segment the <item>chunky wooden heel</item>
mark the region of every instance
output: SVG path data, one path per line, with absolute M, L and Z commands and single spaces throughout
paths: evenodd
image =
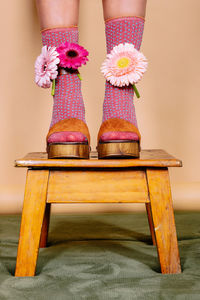
M 85 143 L 52 143 L 47 146 L 47 150 L 48 156 L 49 159 L 56 158 L 77 158 L 88 159 L 89 157 L 89 151 L 90 153 L 89 145 Z
M 98 158 L 126 158 L 124 157 L 131 158 L 138 158 L 139 156 L 139 142 L 137 141 L 131 141 L 119 140 L 119 141 L 99 142 L 97 148 L 98 154 Z
M 69 118 L 71 119 L 66 119 L 62 120 L 55 124 L 51 127 L 46 138 L 47 144 L 47 151 L 48 157 L 49 159 L 56 158 L 74 158 L 87 159 L 89 158 L 90 148 L 90 136 L 88 128 L 86 124 L 86 123 L 79 119 L 75 118 Z M 87 140 L 88 141 L 82 142 L 48 142 L 49 137 L 53 134 L 57 132 L 65 132 L 67 131 L 80 132 L 86 136 Z
M 128 121 L 123 119 L 117 118 L 112 118 L 103 122 L 99 130 L 98 136 L 97 139 L 97 146 L 98 158 L 139 158 L 139 154 L 141 149 L 140 146 L 141 135 L 137 127 Z M 104 133 L 109 132 L 113 132 L 115 131 L 128 132 L 132 132 L 137 134 L 138 138 L 138 140 L 113 140 L 105 141 L 101 140 L 101 137 Z

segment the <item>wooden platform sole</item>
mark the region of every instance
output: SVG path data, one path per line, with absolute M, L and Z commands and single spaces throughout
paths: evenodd
M 89 145 L 85 143 L 51 143 L 53 144 L 48 144 L 47 149 L 48 157 L 49 159 L 56 158 L 75 158 L 88 159 L 90 150 Z
M 115 141 L 113 140 L 114 141 L 104 142 L 99 142 L 97 148 L 98 154 L 98 158 L 127 158 L 138 158 L 139 156 L 140 146 L 138 141 L 122 140 Z

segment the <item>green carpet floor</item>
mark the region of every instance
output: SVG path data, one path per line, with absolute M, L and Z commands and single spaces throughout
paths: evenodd
M 196 299 L 200 300 L 200 212 L 179 212 L 175 214 L 182 268 L 183 273 L 174 275 L 161 275 L 157 256 L 156 247 L 152 245 L 146 216 L 144 213 L 124 214 L 69 215 L 61 216 L 52 216 L 50 227 L 48 247 L 40 250 L 36 276 L 27 278 L 14 278 L 14 274 L 20 223 L 20 216 L 0 216 L 0 299 L 13 299 L 17 300 L 30 299 L 59 299 L 78 299 L 127 299 L 175 299 L 179 300 Z

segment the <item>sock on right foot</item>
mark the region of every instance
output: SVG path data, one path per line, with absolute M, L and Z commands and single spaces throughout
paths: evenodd
M 86 124 L 85 117 L 85 108 L 81 91 L 81 82 L 79 78 L 76 73 L 67 73 L 61 74 L 57 76 L 55 83 L 55 92 L 53 102 L 53 107 L 52 118 L 50 128 L 57 123 L 62 120 L 73 118 L 81 119 Z M 58 47 L 62 43 L 66 41 L 73 43 L 78 43 L 78 29 L 76 25 L 71 27 L 63 28 L 48 29 L 42 31 L 42 39 L 43 45 L 54 47 Z M 51 135 L 48 139 L 48 143 L 65 142 L 80 142 L 87 141 L 86 136 L 80 132 L 67 131 L 63 132 L 56 132 Z

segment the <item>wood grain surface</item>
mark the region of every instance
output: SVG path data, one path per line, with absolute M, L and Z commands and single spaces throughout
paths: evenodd
M 156 245 L 156 239 L 155 234 L 153 221 L 152 216 L 151 207 L 151 203 L 146 203 L 146 209 L 148 220 L 150 231 L 152 239 L 152 244 L 155 245 Z
M 48 234 L 50 219 L 51 205 L 52 204 L 48 203 L 46 205 L 44 217 L 43 222 L 42 228 L 40 241 L 40 245 L 39 247 L 41 248 L 45 248 L 47 246 Z
M 18 159 L 14 162 L 16 167 L 33 167 L 38 168 L 47 167 L 51 168 L 55 167 L 64 168 L 70 167 L 77 168 L 93 168 L 91 167 L 100 168 L 107 168 L 130 167 L 145 167 L 143 166 L 152 167 L 182 167 L 182 162 L 178 159 L 169 154 L 165 151 L 161 149 L 153 149 L 149 150 L 142 150 L 140 153 L 140 158 L 134 159 L 136 158 L 128 159 L 97 159 L 97 152 L 94 151 L 90 153 L 90 159 L 47 159 L 47 152 L 38 152 L 28 153 L 23 159 Z
M 49 172 L 48 170 L 28 170 L 25 191 L 20 232 L 17 257 L 15 276 L 34 276 L 38 254 L 41 232 L 45 210 L 46 204 L 46 198 L 48 182 Z
M 47 200 L 48 203 L 118 203 L 129 202 L 142 203 L 149 202 L 147 185 L 145 172 L 140 170 L 126 170 L 120 171 L 100 170 L 96 171 L 92 170 L 82 171 L 76 170 L 66 171 L 55 171 L 51 170 L 49 180 L 49 184 Z
M 180 273 L 181 271 L 179 254 L 174 216 L 172 202 L 171 192 L 169 179 L 168 168 L 164 169 L 147 169 L 147 176 L 151 206 L 152 217 L 153 221 L 157 247 L 158 254 L 161 268 L 161 272 L 165 274 Z

